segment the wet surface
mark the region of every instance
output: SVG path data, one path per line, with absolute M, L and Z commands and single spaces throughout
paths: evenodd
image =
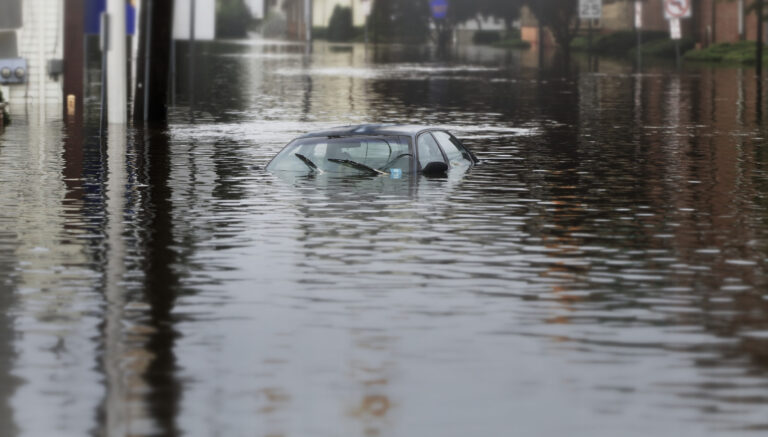
M 460 51 L 450 60 L 435 60 L 426 49 L 395 48 L 365 53 L 362 46 L 317 46 L 311 57 L 298 45 L 244 41 L 200 46 L 193 109 L 186 83 L 179 83 L 168 129 L 127 130 L 111 127 L 108 141 L 100 142 L 94 124 L 37 119 L 19 112 L 0 140 L 0 429 L 8 436 L 69 435 L 229 435 L 291 436 L 568 434 L 587 435 L 757 435 L 768 430 L 768 156 L 760 95 L 752 70 L 650 67 L 637 76 L 630 65 L 607 60 L 589 68 L 579 61 L 567 75 L 552 67 L 537 68 L 535 54 L 476 49 Z M 288 140 L 308 131 L 361 121 L 443 125 L 465 142 L 485 164 L 443 179 L 334 178 L 268 174 L 261 169 Z

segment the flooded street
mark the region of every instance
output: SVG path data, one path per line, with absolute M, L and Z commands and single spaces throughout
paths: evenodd
M 82 123 L 18 110 L 0 140 L 0 434 L 4 436 L 408 436 L 533 435 L 645 436 L 760 435 L 768 429 L 768 133 L 753 69 L 647 65 L 640 76 L 624 61 L 576 59 L 570 73 L 538 64 L 537 53 L 469 47 L 440 60 L 427 48 L 316 44 L 310 56 L 303 45 L 247 40 L 200 45 L 193 87 L 178 82 L 169 127 L 143 130 L 111 127 L 106 141 L 99 140 L 97 98 Z M 289 140 L 312 130 L 366 122 L 434 124 L 452 131 L 484 162 L 465 174 L 452 173 L 446 178 L 339 178 L 270 174 L 263 167 Z

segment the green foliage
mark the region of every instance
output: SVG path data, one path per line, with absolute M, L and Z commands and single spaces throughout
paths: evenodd
M 424 0 L 375 0 L 369 22 L 373 42 L 396 43 L 424 43 L 429 35 L 429 30 L 430 11 L 428 2 Z
M 327 39 L 330 41 L 337 42 L 350 41 L 354 36 L 353 20 L 351 8 L 341 6 L 337 5 L 334 9 L 328 25 L 327 34 Z
M 634 31 L 619 31 L 608 34 L 593 36 L 592 49 L 592 53 L 605 55 L 622 56 L 631 52 L 637 45 L 637 33 Z M 642 42 L 647 43 L 667 38 L 668 32 L 652 31 L 642 31 Z M 580 36 L 573 39 L 571 45 L 572 49 L 580 51 L 589 51 L 589 44 L 587 36 Z
M 685 59 L 689 61 L 746 64 L 756 64 L 757 44 L 753 41 L 742 41 L 734 43 L 723 43 L 712 45 L 704 49 L 688 51 L 685 55 Z M 768 61 L 768 47 L 764 51 L 763 59 Z
M 254 21 L 249 8 L 245 4 L 244 0 L 217 0 L 216 17 L 216 34 L 217 38 L 243 38 L 247 36 L 247 31 Z
M 642 45 L 641 51 L 644 56 L 664 58 L 676 58 L 676 44 L 674 40 L 668 39 L 659 39 Z M 679 41 L 680 53 L 683 54 L 691 50 L 695 47 L 695 41 L 691 38 L 683 38 Z M 632 50 L 635 55 L 637 50 Z
M 473 38 L 473 43 L 479 45 L 488 45 L 497 43 L 501 41 L 502 37 L 501 32 L 497 31 L 485 30 L 479 30 L 474 33 Z

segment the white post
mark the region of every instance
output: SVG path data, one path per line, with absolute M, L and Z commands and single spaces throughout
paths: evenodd
M 738 33 L 740 39 L 744 39 L 745 33 L 745 27 L 744 4 L 744 0 L 738 0 Z
M 305 0 L 304 4 L 306 25 L 305 33 L 306 41 L 311 44 L 312 38 L 312 0 Z
M 113 124 L 127 124 L 127 59 L 126 55 L 125 0 L 107 0 L 107 12 L 110 18 L 109 34 L 108 38 L 109 44 L 107 52 L 107 61 L 109 76 L 107 83 L 108 114 L 108 123 Z

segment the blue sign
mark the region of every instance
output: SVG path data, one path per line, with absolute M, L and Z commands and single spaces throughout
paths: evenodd
M 106 0 L 86 0 L 85 9 L 85 33 L 88 34 L 95 35 L 100 34 L 100 27 L 101 21 L 100 16 L 106 9 Z M 136 0 L 131 0 L 126 3 L 126 34 L 131 35 L 135 35 L 136 23 L 136 11 L 135 4 Z
M 432 13 L 433 19 L 445 19 L 447 15 L 448 9 L 448 0 L 431 0 L 430 5 Z

